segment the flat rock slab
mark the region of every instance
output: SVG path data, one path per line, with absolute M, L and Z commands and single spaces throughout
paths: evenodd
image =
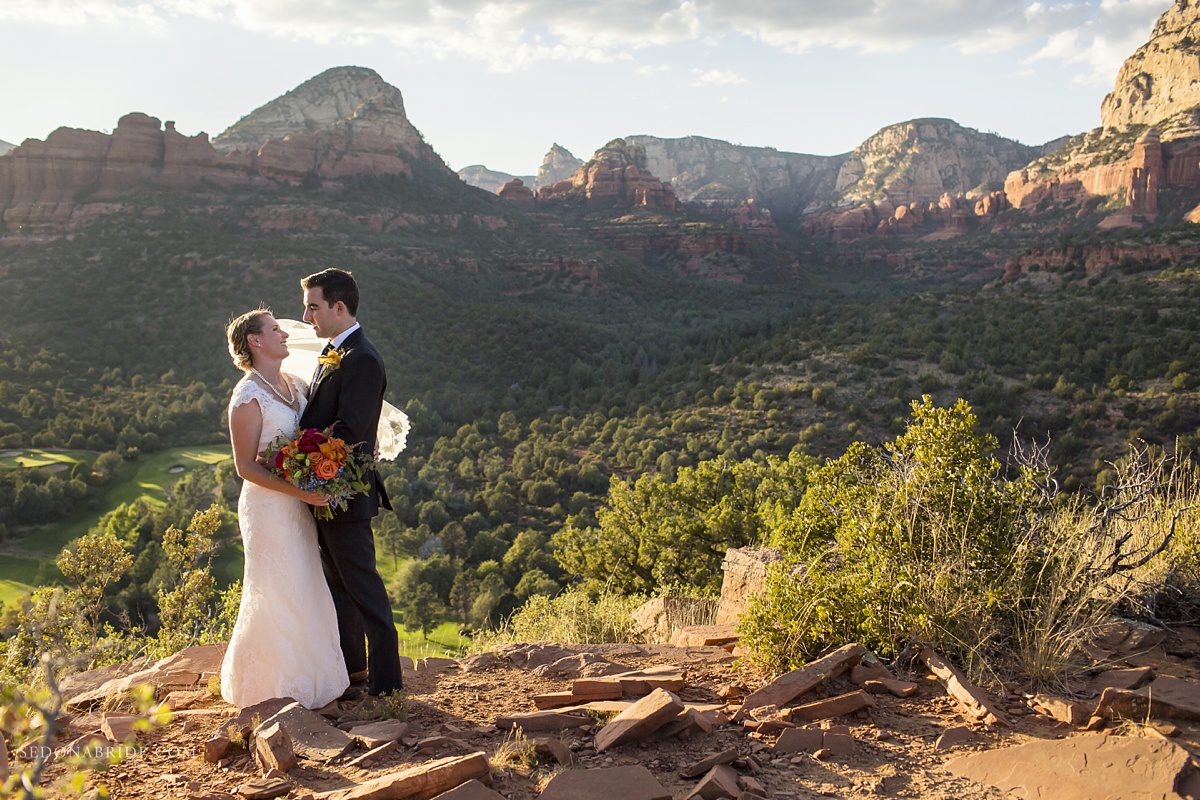
M 1099 694 L 1106 688 L 1114 688 L 1126 690 L 1132 690 L 1147 682 L 1153 677 L 1154 671 L 1152 667 L 1140 667 L 1115 669 L 1102 672 L 1091 681 L 1090 687 Z
M 436 796 L 433 800 L 505 800 L 502 795 L 486 786 L 478 780 L 472 779 L 449 791 Z
M 614 663 L 602 656 L 591 653 L 581 653 L 566 657 L 557 661 L 532 669 L 531 674 L 541 677 L 552 678 L 573 678 L 603 676 L 617 674 L 627 671 L 626 667 Z
M 880 694 L 889 693 L 897 697 L 904 698 L 917 694 L 920 687 L 915 683 L 890 678 L 888 679 L 872 679 L 864 681 L 861 685 L 868 691 L 874 694 Z
M 940 750 L 947 750 L 962 745 L 976 744 L 980 742 L 980 736 L 971 729 L 965 726 L 956 726 L 944 730 L 934 743 L 935 749 Z
M 610 701 L 593 701 L 573 706 L 557 708 L 558 713 L 593 712 L 608 714 L 619 714 L 633 705 L 635 701 L 627 700 L 612 700 Z M 680 701 L 685 709 L 707 714 L 725 709 L 725 704 L 717 703 L 693 703 Z
M 1092 715 L 1090 708 L 1081 703 L 1064 698 L 1045 694 L 1037 694 L 1028 699 L 1029 705 L 1040 713 L 1057 721 L 1076 726 L 1085 726 Z
M 687 798 L 699 798 L 703 800 L 719 800 L 737 798 L 740 794 L 740 787 L 738 781 L 738 774 L 735 769 L 727 765 L 719 765 L 713 767 L 700 781 Z
M 933 649 L 923 648 L 918 656 L 944 687 L 948 694 L 955 699 L 971 719 L 999 725 L 1009 725 L 1007 719 L 982 690 L 972 684 L 957 668 L 945 661 Z
M 771 749 L 776 753 L 789 754 L 801 752 L 814 753 L 824 747 L 824 731 L 814 728 L 789 728 L 782 732 Z
M 115 742 L 123 742 L 133 738 L 136 734 L 134 725 L 141 718 L 136 716 L 105 715 L 101 721 L 100 729 L 104 736 Z
M 473 779 L 487 779 L 490 774 L 490 767 L 484 753 L 478 752 L 467 755 L 448 757 L 383 775 L 356 786 L 314 794 L 314 800 L 428 800 Z
M 60 691 L 64 697 L 73 699 L 77 696 L 97 689 L 110 681 L 116 680 L 148 669 L 154 662 L 148 657 L 143 657 L 134 660 L 85 671 L 65 677 L 60 682 Z
M 672 800 L 671 792 L 663 788 L 648 769 L 638 765 L 598 769 L 562 771 L 553 777 L 539 796 L 537 800 Z
M 721 625 L 704 625 L 683 627 L 675 630 L 671 637 L 670 644 L 677 647 L 722 646 L 739 641 L 739 636 L 736 630 L 736 624 L 725 624 Z
M 715 754 L 680 770 L 679 774 L 685 778 L 694 778 L 704 774 L 714 767 L 719 765 L 733 763 L 738 757 L 738 751 L 731 748 Z
M 645 738 L 676 718 L 685 708 L 675 695 L 663 689 L 657 689 L 652 692 L 623 711 L 596 734 L 595 745 L 597 753 L 625 743 Z
M 775 705 L 781 708 L 825 681 L 849 669 L 858 662 L 867 651 L 861 644 L 848 644 L 799 668 L 782 675 L 745 698 L 739 716 L 744 715 L 754 708 L 770 705 Z
M 282 709 L 296 702 L 293 698 L 272 698 L 240 709 L 234 717 L 220 726 L 220 732 L 231 730 L 236 732 L 240 731 L 245 737 L 249 736 L 255 725 L 274 716 Z
M 571 706 L 594 701 L 620 699 L 624 693 L 619 683 L 597 684 L 578 689 L 574 687 L 569 691 L 553 692 L 532 696 L 535 707 L 541 710 Z
M 1189 752 L 1162 738 L 1120 737 L 1104 734 L 1089 734 L 1061 740 L 1039 741 L 1009 748 L 985 751 L 951 760 L 944 767 L 954 774 L 999 789 L 1023 800 L 1176 800 L 1200 789 L 1200 775 L 1190 763 Z
M 528 714 L 509 715 L 498 717 L 495 722 L 495 726 L 499 729 L 504 730 L 519 728 L 528 733 L 558 731 L 587 726 L 593 724 L 594 720 L 588 717 L 560 712 L 548 711 L 541 711 Z
M 298 701 L 282 708 L 274 715 L 262 723 L 255 731 L 256 736 L 277 724 L 289 734 L 296 756 L 310 761 L 325 762 L 342 755 L 354 746 L 354 740 L 344 732 L 330 724 L 323 716 L 302 706 Z
M 401 741 L 394 740 L 378 746 L 359 756 L 348 762 L 349 767 L 350 766 L 366 769 L 369 762 L 386 754 L 394 751 L 401 746 Z
M 586 700 L 615 699 L 623 696 L 630 697 L 642 697 L 658 687 L 670 691 L 677 691 L 685 685 L 684 675 L 678 667 L 665 665 L 598 678 L 586 678 L 575 680 L 572 685 L 572 693 L 582 696 L 591 695 Z
M 856 691 L 802 705 L 791 709 L 788 713 L 788 720 L 794 722 L 804 722 L 822 720 L 850 714 L 866 708 L 873 707 L 877 705 L 872 695 L 862 690 Z
M 409 723 L 393 719 L 377 721 L 354 726 L 348 731 L 348 735 L 362 746 L 371 749 L 398 739 L 408 732 Z
M 1160 676 L 1146 686 L 1135 690 L 1105 689 L 1094 712 L 1095 716 L 1110 718 L 1117 717 L 1140 718 L 1149 717 L 1200 720 L 1200 682 L 1165 676 Z
M 237 793 L 247 800 L 268 800 L 288 794 L 292 787 L 292 782 L 285 777 L 259 777 L 251 780 L 238 787 Z

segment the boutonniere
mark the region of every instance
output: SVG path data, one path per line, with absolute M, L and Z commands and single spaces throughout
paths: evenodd
M 343 357 L 343 352 L 339 349 L 335 349 L 318 357 L 318 363 L 324 367 L 328 371 L 332 371 L 339 368 Z

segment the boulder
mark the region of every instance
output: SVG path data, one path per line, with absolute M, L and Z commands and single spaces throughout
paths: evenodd
M 275 770 L 285 773 L 297 766 L 297 758 L 293 748 L 291 738 L 278 721 L 270 726 L 259 731 L 255 737 L 255 753 L 259 764 L 264 771 Z
M 699 624 L 706 624 L 712 620 L 716 605 L 714 601 L 707 599 L 680 597 L 657 597 L 646 602 L 632 612 L 635 634 L 639 640 L 651 643 L 668 643 L 673 632 L 678 628 Z
M 715 624 L 736 625 L 752 598 L 762 593 L 769 567 L 782 561 L 782 552 L 774 548 L 735 548 L 727 551 L 722 563 L 723 576 L 721 594 L 716 613 Z

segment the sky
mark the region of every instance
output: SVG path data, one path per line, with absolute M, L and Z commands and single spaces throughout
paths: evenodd
M 373 68 L 403 92 L 408 117 L 454 170 L 475 163 L 512 174 L 533 174 L 553 142 L 584 158 L 618 135 L 645 134 L 667 137 L 697 135 L 820 155 L 846 152 L 887 124 L 918 117 L 946 117 L 1034 145 L 1099 125 L 1099 106 L 1124 59 L 1143 43 L 1170 0 L 604 0 L 155 0 L 0 0 L 0 140 L 17 143 L 66 126 L 108 131 L 130 110 L 173 121 L 181 132 L 216 135 L 244 115 L 329 67 L 352 64 Z

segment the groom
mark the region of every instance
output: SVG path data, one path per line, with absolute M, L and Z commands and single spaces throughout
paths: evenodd
M 391 509 L 382 481 L 373 470 L 366 479 L 371 488 L 366 493 L 352 496 L 345 510 L 335 511 L 332 520 L 316 520 L 323 567 L 336 609 L 342 652 L 352 681 L 359 681 L 367 674 L 368 694 L 381 695 L 401 689 L 402 681 L 397 635 L 385 586 L 376 568 L 375 549 L 371 521 L 381 507 Z M 356 321 L 360 290 L 351 273 L 332 267 L 302 279 L 304 321 L 313 325 L 316 335 L 329 339 L 311 386 L 309 402 L 299 422 L 301 428 L 333 429 L 331 434 L 370 453 L 374 451 L 386 380 L 383 361 Z

